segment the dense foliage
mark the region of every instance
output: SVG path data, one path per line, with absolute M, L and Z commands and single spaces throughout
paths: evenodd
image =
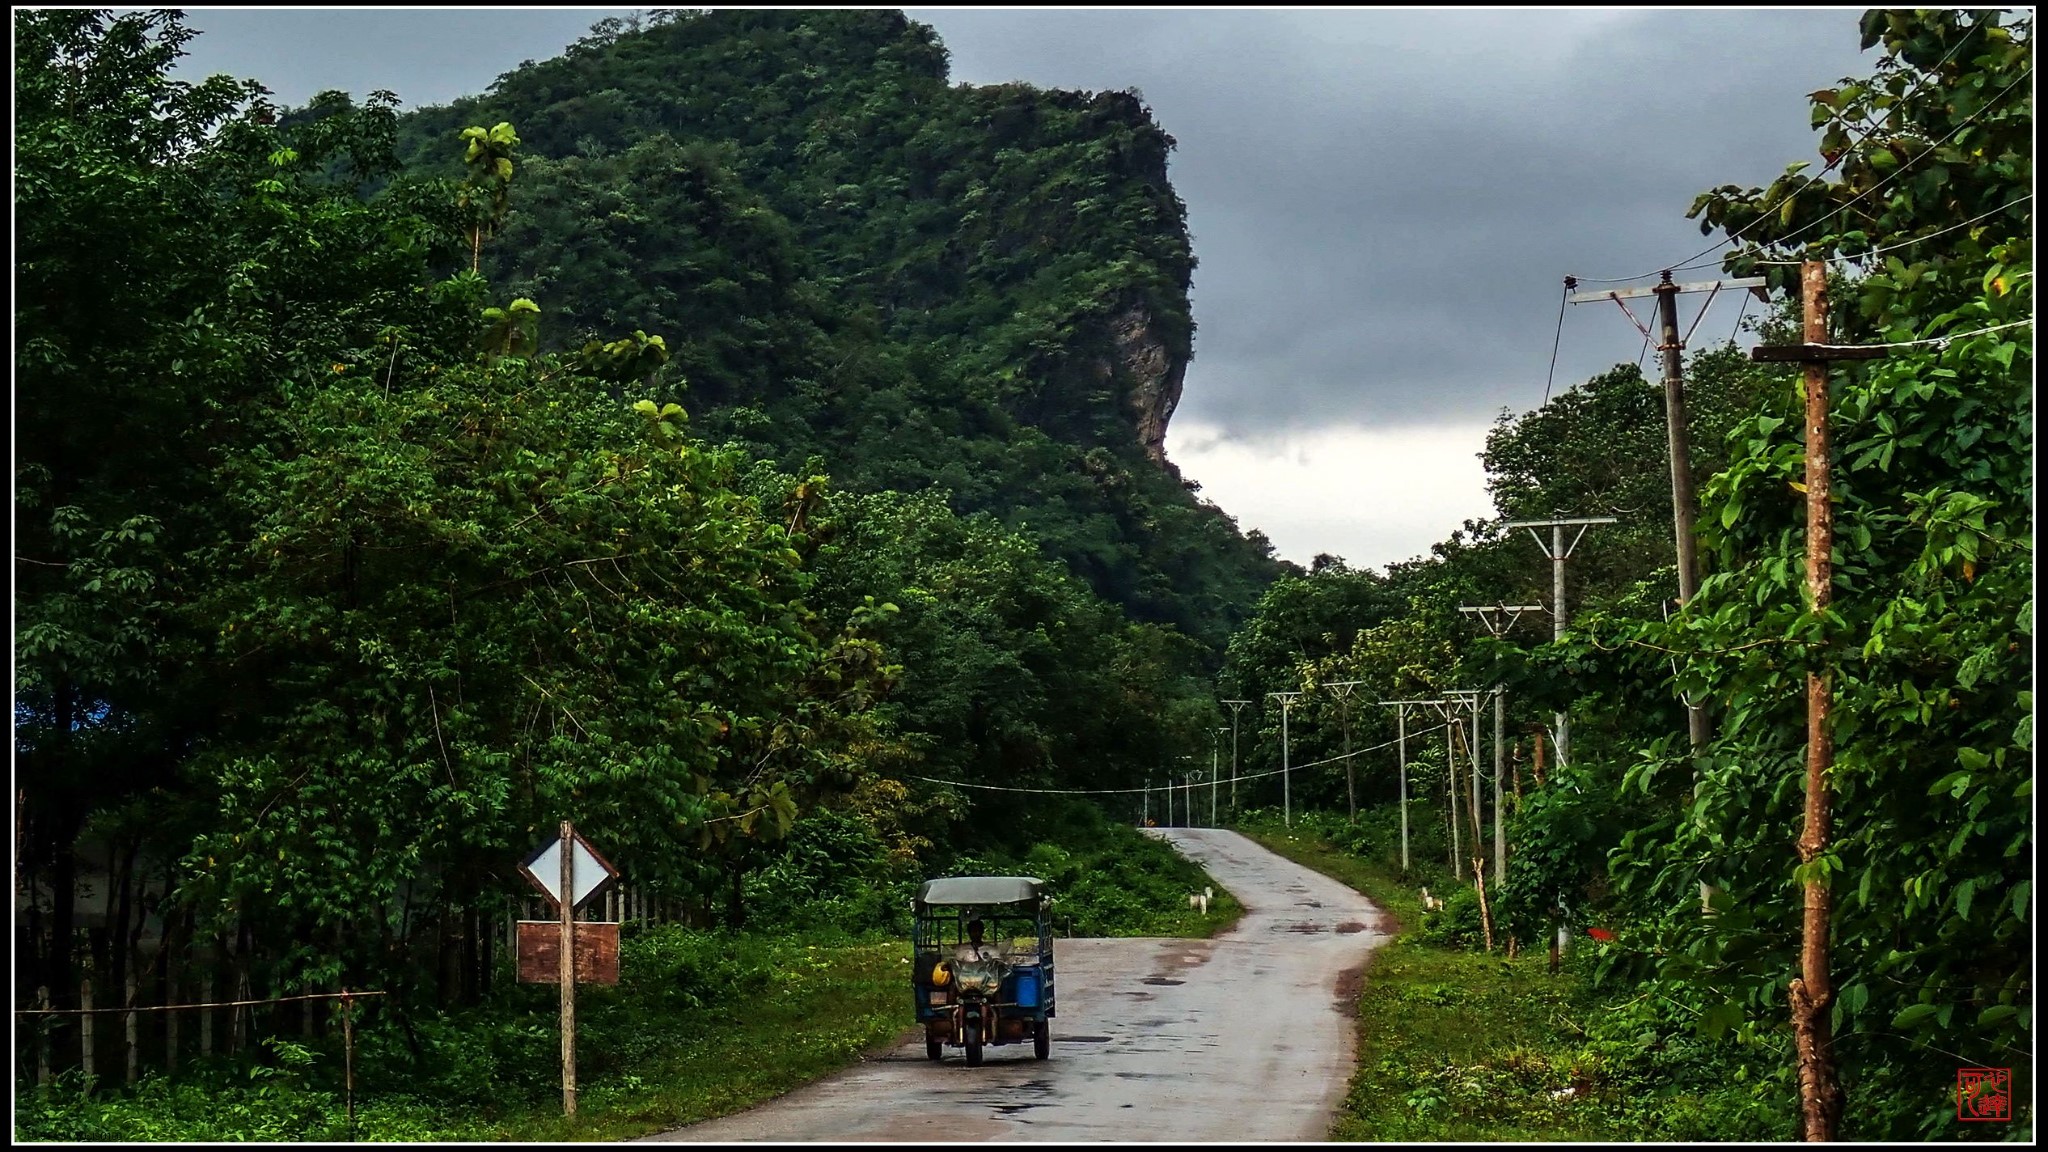
M 567 815 L 638 885 L 700 924 L 887 926 L 908 878 L 1050 840 L 1069 845 L 1055 865 L 1085 889 L 1094 858 L 1032 808 L 970 786 L 1128 787 L 1215 720 L 1199 674 L 1272 563 L 1146 455 L 1128 412 L 1107 399 L 1092 433 L 1016 403 L 1108 331 L 1041 348 L 975 411 L 955 388 L 1025 361 L 1010 313 L 1062 301 L 1031 339 L 1142 301 L 1185 363 L 1186 236 L 1162 167 L 1167 142 L 1131 99 L 1014 92 L 1002 98 L 1059 113 L 1002 182 L 1023 215 L 989 229 L 1017 286 L 931 328 L 891 329 L 842 277 L 899 259 L 894 225 L 833 232 L 757 162 L 778 78 L 817 40 L 844 48 L 841 102 L 890 92 L 886 118 L 908 133 L 924 115 L 970 159 L 951 92 L 929 32 L 885 13 L 729 13 L 592 38 L 563 61 L 514 74 L 499 95 L 561 70 L 634 65 L 644 80 L 777 27 L 788 43 L 725 79 L 748 108 L 600 147 L 563 149 L 552 103 L 422 136 L 386 92 L 278 110 L 249 82 L 166 78 L 189 33 L 175 14 L 47 11 L 16 21 L 19 394 L 16 713 L 28 933 L 22 986 L 74 1004 L 83 974 L 104 990 L 139 975 L 152 998 L 376 985 L 410 1030 L 442 1004 L 481 999 L 500 966 L 490 944 L 524 887 L 516 862 Z M 1042 167 L 1086 162 L 1117 174 L 1110 233 L 1057 229 L 1027 211 Z M 873 59 L 921 45 L 913 84 L 876 81 Z M 876 408 L 804 411 L 805 397 L 866 395 L 896 395 Z M 877 187 L 911 160 L 896 148 L 858 157 Z M 1100 283 L 1103 244 L 1152 254 Z M 77 910 L 87 896 L 106 905 L 78 952 Z M 569 283 L 535 278 L 533 260 L 576 265 Z M 405 170 L 400 140 L 421 141 L 434 162 Z M 924 191 L 925 211 L 966 193 Z
M 1504 684 L 1514 738 L 1543 735 L 1551 708 L 1571 710 L 1571 762 L 1506 805 L 1513 850 L 1505 885 L 1489 876 L 1496 920 L 1527 945 L 1558 915 L 1616 934 L 1602 949 L 1605 978 L 1652 991 L 1661 1034 L 1690 1029 L 1728 1046 L 1793 1115 L 1786 986 L 1798 970 L 1803 882 L 1817 876 L 1833 891 L 1834 1050 L 1850 1100 L 1844 1135 L 1898 1139 L 1952 1134 L 1956 1064 L 2020 1065 L 2031 1051 L 2032 554 L 2031 22 L 1990 12 L 1874 12 L 1863 18 L 1864 46 L 1884 46 L 1873 76 L 1812 94 L 1825 169 L 1812 176 L 1796 165 L 1768 189 L 1723 188 L 1702 195 L 1693 212 L 1738 240 L 1723 258 L 1729 274 L 1768 274 L 1781 296 L 1757 328 L 1768 343 L 1798 339 L 1797 262 L 1832 260 L 1833 343 L 1894 343 L 1886 358 L 1833 368 L 1834 604 L 1817 618 L 1804 594 L 1803 394 L 1796 371 L 1750 362 L 1731 349 L 1698 351 L 1686 363 L 1704 578 L 1691 604 L 1676 606 L 1662 403 L 1633 366 L 1623 366 L 1495 428 L 1484 454 L 1501 520 L 1469 523 L 1424 561 L 1392 569 L 1386 589 L 1407 610 L 1350 636 L 1289 622 L 1354 578 L 1336 569 L 1276 587 L 1231 650 L 1240 685 L 1311 691 L 1293 709 L 1295 763 L 1333 751 L 1335 699 L 1315 685 L 1360 678 L 1382 699 Z M 1549 602 L 1549 566 L 1530 542 L 1502 534 L 1502 520 L 1608 514 L 1620 522 L 1592 529 L 1571 559 L 1565 643 L 1539 645 L 1529 622 L 1499 643 L 1456 614 L 1459 605 Z M 1807 672 L 1832 672 L 1834 837 L 1810 869 L 1793 849 L 1803 823 Z M 1698 758 L 1688 748 L 1682 698 L 1706 701 L 1712 737 Z M 1353 741 L 1374 744 L 1392 737 L 1387 709 L 1352 710 Z M 1424 749 L 1440 826 L 1458 809 L 1442 788 L 1443 750 Z M 1385 859 L 1385 820 L 1336 835 Z M 1388 752 L 1365 760 L 1376 804 L 1388 799 Z M 1308 794 L 1332 807 L 1327 766 Z

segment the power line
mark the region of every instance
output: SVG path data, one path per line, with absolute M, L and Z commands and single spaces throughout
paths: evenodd
M 1977 223 L 1997 215 L 2017 205 L 2033 199 L 2033 193 L 2028 193 L 1995 209 L 1959 223 L 1898 243 L 1843 257 L 1845 261 L 1862 260 L 1896 251 L 1913 245 Z M 1796 266 L 1805 262 L 1799 259 L 1780 260 L 1756 260 L 1756 264 Z
M 1901 348 L 1928 345 L 1944 345 L 1971 336 L 2028 326 L 2035 321 L 2030 317 L 2023 320 L 1957 333 L 1908 341 L 1848 346 L 1818 344 L 1808 346 L 1820 352 L 1840 351 L 1847 347 L 1864 348 Z
M 1057 789 L 1002 786 L 972 783 L 906 774 L 910 779 L 962 788 L 1017 793 L 1051 795 L 1092 795 L 1135 794 L 1151 790 L 1159 786 L 1111 789 Z M 1393 746 L 1399 740 L 1391 740 L 1375 746 L 1355 750 L 1348 755 L 1353 757 Z M 1346 755 L 1340 755 L 1303 765 L 1304 770 L 1345 759 Z M 1241 776 L 1241 780 L 1250 780 L 1279 775 L 1285 770 L 1272 771 Z M 1438 729 L 1426 729 L 1427 733 Z
M 1630 276 L 1611 278 L 1576 277 L 1581 281 L 1591 283 L 1620 283 L 1641 279 L 1667 271 L 1678 271 L 1705 265 L 1692 262 L 1733 242 L 1766 219 L 1805 187 L 1810 187 L 1813 181 L 1799 189 L 1795 189 L 1759 211 L 1755 219 L 1716 243 L 1688 257 L 1681 263 Z M 1939 74 L 1940 69 L 1948 63 L 1977 30 L 1989 25 L 1980 23 L 1971 26 L 1942 59 L 1931 69 L 1924 71 L 1912 89 L 1895 101 L 1891 107 L 1901 107 Z M 1825 165 L 1815 179 L 1832 171 L 1884 125 L 1880 123 L 1872 125 L 1853 141 L 1845 145 L 1839 154 Z M 2033 69 L 2030 64 L 2019 78 L 2002 90 L 1967 120 L 1950 132 L 1952 136 L 1973 121 L 2015 85 L 2026 79 Z M 1920 157 L 1916 156 L 1914 160 L 1903 163 L 1885 182 L 1895 178 Z M 1926 151 L 1931 151 L 1949 138 L 1945 137 Z
M 1553 384 L 1559 348 L 1561 344 L 1562 323 L 1566 306 L 1570 293 L 1577 283 L 1574 277 L 1566 276 L 1563 281 L 1563 291 L 1561 297 L 1557 325 L 1544 396 L 1544 403 L 1547 403 Z
M 2000 99 L 2030 76 L 2034 68 L 2030 65 L 2014 80 L 1987 101 L 1982 107 L 1940 139 L 1899 164 L 1891 174 L 1826 215 L 1770 243 L 1788 246 L 1793 239 L 1836 217 L 1901 177 L 1922 159 L 1933 154 L 1936 150 L 1993 108 Z M 1749 223 L 1719 242 L 1687 259 L 1693 261 L 1733 242 L 1755 225 L 1770 217 L 1770 211 L 1765 210 Z M 1673 267 L 1673 271 L 1706 265 L 1687 263 Z M 1786 201 L 1782 200 L 1772 208 L 1780 207 Z M 1813 181 L 1803 187 L 1811 187 Z

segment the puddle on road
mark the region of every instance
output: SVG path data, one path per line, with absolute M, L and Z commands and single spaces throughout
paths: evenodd
M 994 1111 L 1005 1116 L 1013 1116 L 1022 1111 L 1048 1106 L 1040 1102 L 1026 1102 L 1022 1103 L 991 1104 Z
M 1147 978 L 1141 982 L 1149 985 L 1166 986 L 1181 986 L 1187 982 L 1181 980 L 1155 976 Z
M 1067 1043 L 1105 1043 L 1110 1042 L 1112 1038 L 1107 1036 L 1068 1036 L 1055 1034 L 1053 1038 L 1058 1042 Z
M 1299 922 L 1286 927 L 1286 931 L 1301 934 L 1310 934 L 1323 932 L 1328 930 L 1326 925 L 1310 922 Z
M 1353 921 L 1348 921 L 1338 925 L 1336 931 L 1341 934 L 1354 934 L 1365 930 L 1367 926 L 1363 922 Z

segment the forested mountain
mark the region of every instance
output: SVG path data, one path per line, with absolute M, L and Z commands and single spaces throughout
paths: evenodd
M 1249 541 L 1166 462 L 1162 443 L 1193 345 L 1187 291 L 1195 259 L 1165 164 L 1173 143 L 1136 95 L 949 85 L 946 52 L 931 29 L 888 11 L 726 11 L 668 16 L 634 30 L 608 19 L 560 58 L 521 66 L 480 96 L 402 117 L 400 150 L 413 170 L 459 172 L 452 143 L 465 125 L 510 122 L 520 135 L 521 187 L 482 262 L 489 278 L 542 307 L 542 347 L 574 347 L 593 335 L 640 329 L 664 335 L 673 357 L 660 399 L 684 405 L 701 435 L 738 442 L 794 471 L 815 453 L 841 483 L 868 491 L 938 489 L 957 513 L 987 511 L 1034 539 L 1133 619 L 1172 624 L 1217 651 L 1279 568 L 1256 532 Z

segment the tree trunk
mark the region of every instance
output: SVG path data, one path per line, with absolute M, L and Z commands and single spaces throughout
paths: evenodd
M 127 965 L 127 946 L 129 922 L 133 911 L 132 885 L 136 847 L 132 844 L 124 851 L 117 840 L 109 844 L 108 907 L 106 926 L 108 935 L 106 976 L 110 990 L 124 987 Z

